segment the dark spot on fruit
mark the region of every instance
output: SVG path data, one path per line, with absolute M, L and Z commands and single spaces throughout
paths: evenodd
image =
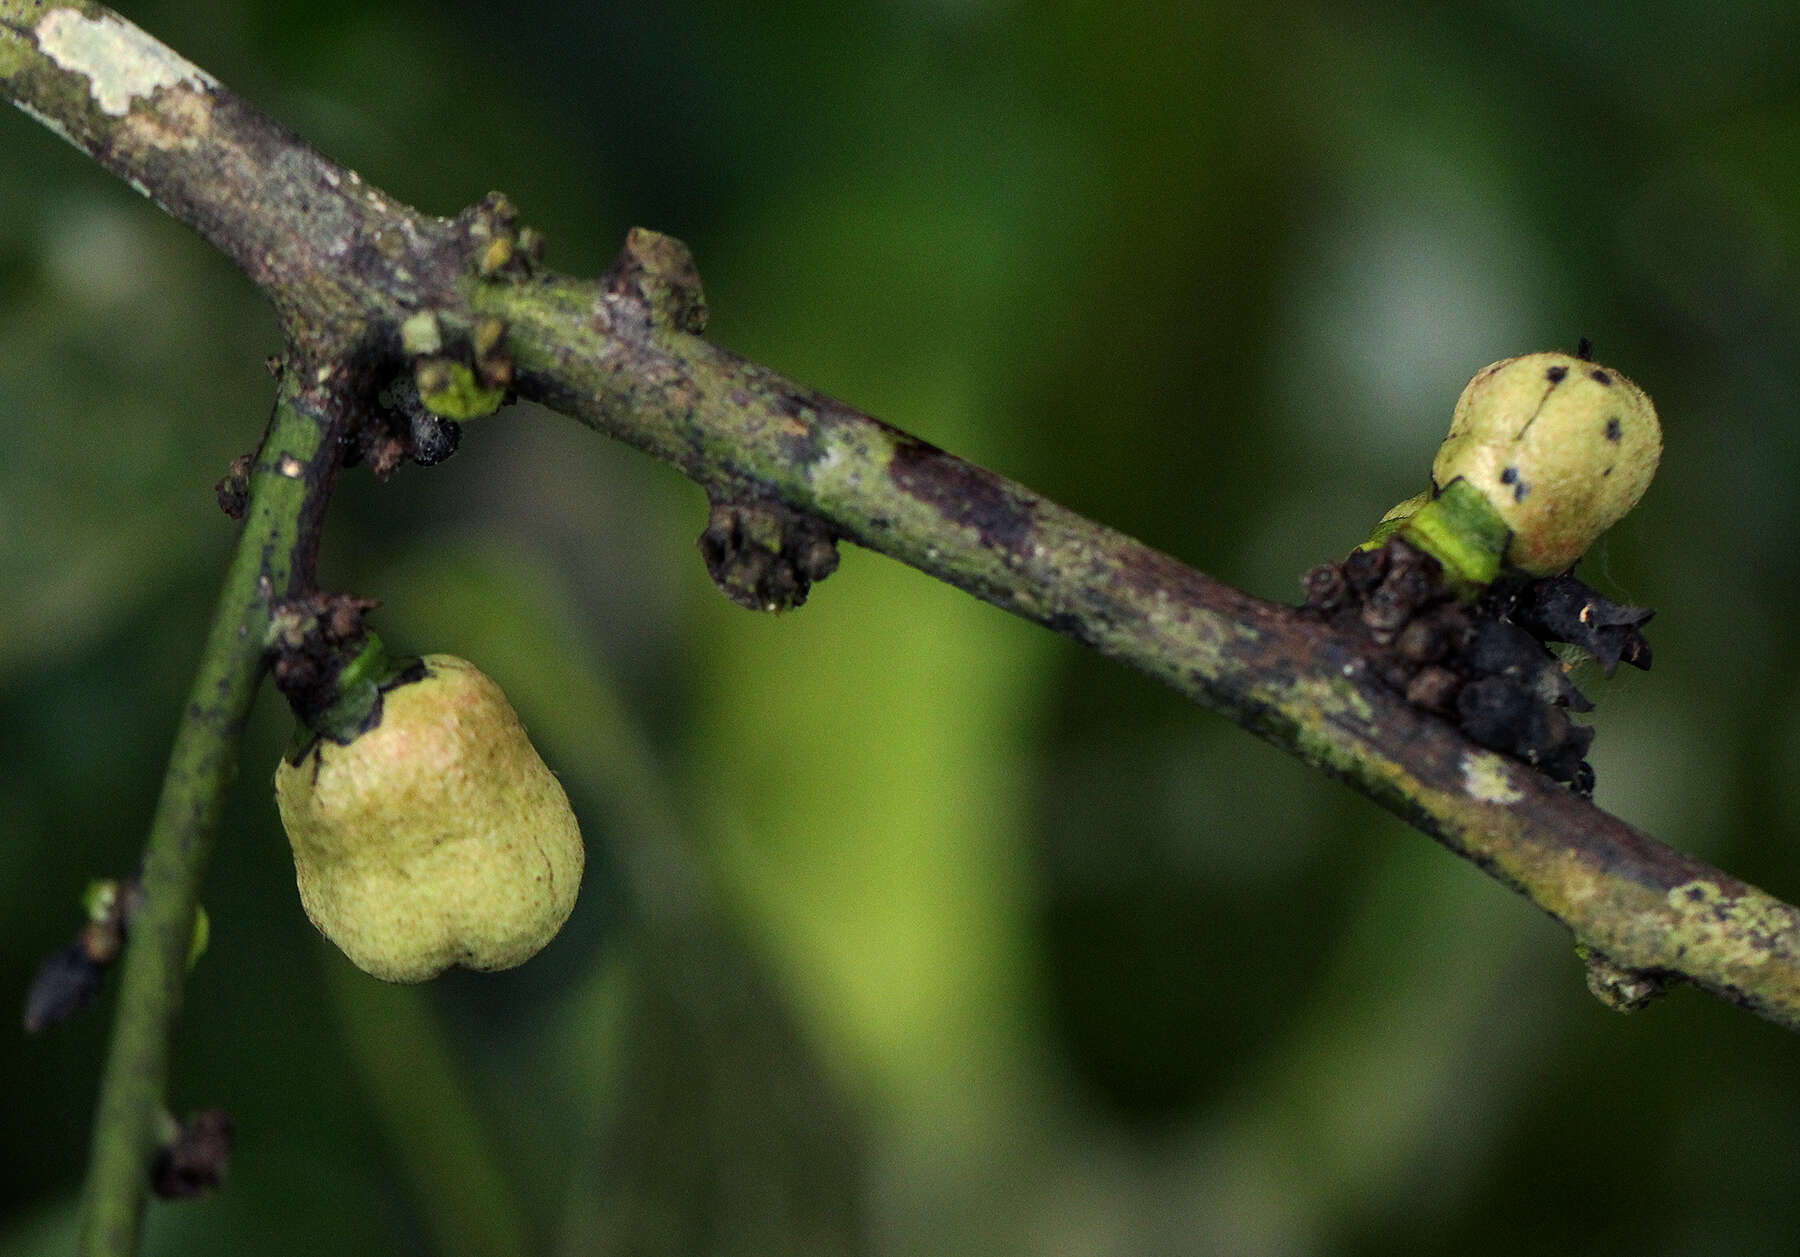
M 1622 427 L 1619 418 L 1615 416 L 1608 419 L 1605 430 L 1605 436 L 1608 441 L 1617 442 L 1622 438 Z
M 1610 386 L 1613 381 L 1609 373 L 1602 369 L 1596 368 L 1590 371 L 1590 378 L 1603 386 Z
M 1520 502 L 1529 493 L 1529 486 L 1521 480 L 1518 470 L 1515 466 L 1507 466 L 1501 473 L 1499 479 L 1502 484 L 1513 486 L 1513 495 L 1515 502 Z
M 1612 466 L 1608 466 L 1603 472 L 1603 478 L 1612 474 L 1613 468 Z
M 1566 377 L 1567 371 L 1566 366 L 1556 365 L 1548 368 L 1546 372 L 1546 378 L 1553 383 L 1559 383 Z

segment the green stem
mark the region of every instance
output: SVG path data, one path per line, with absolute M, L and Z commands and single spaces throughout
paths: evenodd
M 219 601 L 164 780 L 140 872 L 144 905 L 134 920 L 123 961 L 116 1023 L 101 1086 L 84 1198 L 79 1251 L 86 1257 L 127 1257 L 137 1250 L 150 1168 L 158 1143 L 158 1117 L 164 1111 L 172 1029 L 179 1015 L 199 888 L 227 786 L 235 772 L 239 737 L 264 671 L 264 640 L 273 601 L 290 595 L 297 581 L 310 581 L 319 509 L 334 480 L 336 448 L 325 411 L 315 403 L 284 394 L 250 475 L 248 514 Z

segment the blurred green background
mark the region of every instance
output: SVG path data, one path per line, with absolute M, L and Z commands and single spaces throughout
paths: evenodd
M 151 1254 L 1393 1253 L 1789 1254 L 1800 1228 L 1800 1039 L 1691 991 L 1626 1019 L 1590 999 L 1564 932 L 1382 811 L 1136 676 L 876 556 L 854 551 L 801 612 L 757 618 L 715 593 L 693 548 L 705 499 L 674 473 L 554 415 L 519 407 L 474 429 L 444 467 L 345 478 L 323 558 L 327 584 L 377 598 L 390 644 L 467 655 L 502 682 L 573 797 L 591 848 L 584 898 L 564 936 L 524 969 L 400 990 L 363 978 L 317 937 L 300 911 L 268 787 L 287 717 L 264 695 L 205 894 L 214 930 L 176 1047 L 175 1107 L 228 1107 L 241 1133 L 227 1191 L 204 1203 L 152 1208 Z M 445 215 L 499 187 L 547 234 L 555 268 L 595 275 L 635 223 L 687 239 L 708 285 L 715 338 L 1266 597 L 1295 600 L 1298 576 L 1418 488 L 1465 379 L 1489 360 L 1588 338 L 1658 401 L 1668 448 L 1658 484 L 1582 569 L 1605 592 L 1657 607 L 1655 672 L 1593 681 L 1600 804 L 1790 900 L 1800 897 L 1800 626 L 1800 425 L 1792 418 L 1800 341 L 1800 30 L 1790 3 L 1032 4 L 985 0 L 836 0 L 780 5 L 165 0 L 127 14 L 396 197 Z M 193 237 L 20 113 L 3 113 L 0 146 L 0 990 L 17 1005 L 38 959 L 70 937 L 86 879 L 131 871 L 232 533 L 211 487 L 264 422 L 276 326 L 256 291 Z M 0 1255 L 66 1250 L 111 999 L 37 1040 L 0 1032 Z

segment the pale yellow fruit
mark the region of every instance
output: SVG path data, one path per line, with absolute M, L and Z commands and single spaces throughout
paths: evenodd
M 1458 400 L 1449 433 L 1433 462 L 1433 482 L 1440 490 L 1459 477 L 1473 485 L 1513 531 L 1504 561 L 1529 574 L 1543 576 L 1566 571 L 1606 529 L 1638 504 L 1661 459 L 1661 432 L 1655 409 L 1645 392 L 1617 372 L 1564 352 L 1541 352 L 1496 362 L 1475 375 Z
M 297 765 L 283 760 L 276 773 L 277 804 L 293 850 L 299 894 L 308 916 L 356 965 L 376 977 L 393 982 L 421 982 L 454 965 L 483 971 L 513 967 L 535 954 L 557 933 L 573 909 L 585 860 L 580 832 L 564 791 L 537 753 L 500 688 L 470 663 L 446 654 L 424 657 L 428 676 L 385 692 L 380 723 L 344 746 L 322 737 Z

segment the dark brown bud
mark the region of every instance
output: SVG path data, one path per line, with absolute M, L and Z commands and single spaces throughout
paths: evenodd
M 1302 582 L 1306 597 L 1306 608 L 1327 614 L 1342 605 L 1348 587 L 1342 568 L 1336 563 L 1322 563 L 1307 573 Z
M 1462 683 L 1455 673 L 1443 667 L 1432 665 L 1421 669 L 1405 689 L 1405 698 L 1413 705 L 1446 715 L 1454 709 L 1456 696 Z
M 163 1199 L 182 1200 L 202 1197 L 221 1186 L 234 1141 L 234 1123 L 226 1111 L 217 1108 L 198 1111 L 176 1125 L 172 1136 L 159 1151 L 152 1168 L 152 1191 Z

